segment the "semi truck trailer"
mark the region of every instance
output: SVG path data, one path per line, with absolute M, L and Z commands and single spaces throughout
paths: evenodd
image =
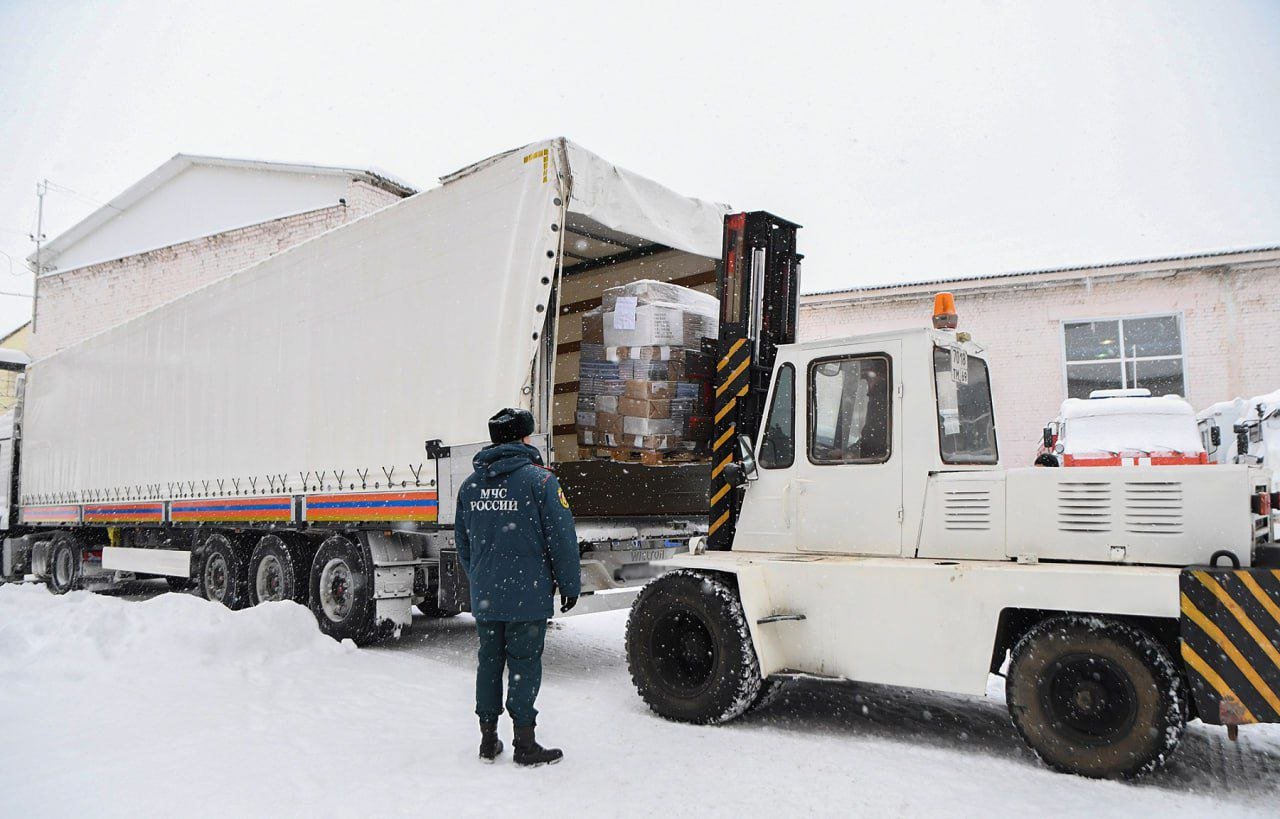
M 644 278 L 716 293 L 730 311 L 705 349 L 712 355 L 752 334 L 753 355 L 794 338 L 799 268 L 795 225 L 764 213 L 731 215 L 736 240 L 724 242 L 727 207 L 689 198 L 616 166 L 565 139 L 551 139 L 486 159 L 444 177 L 441 185 L 289 249 L 36 363 L 29 369 L 11 429 L 0 438 L 4 578 L 44 581 L 56 592 L 113 587 L 134 577 L 160 577 L 234 609 L 274 599 L 309 604 L 325 633 L 364 643 L 391 634 L 411 622 L 413 606 L 433 617 L 467 610 L 468 592 L 453 546 L 454 499 L 476 451 L 487 443 L 486 419 L 501 406 L 526 406 L 537 418 L 536 444 L 561 481 L 579 523 L 584 595 L 575 612 L 625 607 L 654 571 L 651 561 L 673 555 L 711 527 L 716 466 L 707 459 L 658 465 L 583 458 L 574 435 L 581 315 L 600 305 L 602 290 Z M 748 268 L 757 273 L 754 287 L 741 286 Z
M 781 680 L 799 675 L 983 696 L 991 673 L 1003 674 L 1010 716 L 1024 740 L 1049 766 L 1091 777 L 1134 777 L 1159 767 L 1174 753 L 1188 718 L 1226 727 L 1233 739 L 1240 725 L 1280 721 L 1280 559 L 1269 512 L 1278 499 L 1265 470 L 1249 465 L 1113 465 L 1085 469 L 1003 468 L 986 349 L 955 326 L 955 313 L 943 307 L 932 327 L 782 345 L 771 372 L 752 376 L 772 380 L 766 420 L 756 433 L 739 436 L 737 457 L 726 465 L 736 512 L 735 534 L 726 544 L 694 539 L 690 551 L 662 562 L 669 571 L 648 583 L 632 606 L 625 639 L 629 665 L 637 692 L 655 712 L 670 719 L 704 724 L 729 721 L 772 698 Z

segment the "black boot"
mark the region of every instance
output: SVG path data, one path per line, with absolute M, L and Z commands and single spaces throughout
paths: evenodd
M 479 750 L 479 758 L 486 763 L 493 763 L 502 752 L 504 747 L 497 733 L 497 722 L 493 723 L 480 723 L 482 738 Z
M 535 738 L 535 726 L 514 726 L 514 760 L 518 765 L 527 766 L 536 766 L 546 764 L 555 764 L 563 758 L 563 752 L 559 749 L 552 749 L 544 748 L 538 744 Z

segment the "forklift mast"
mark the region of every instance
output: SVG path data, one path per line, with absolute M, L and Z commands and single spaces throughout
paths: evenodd
M 741 458 L 736 438 L 745 434 L 754 442 L 765 417 L 767 395 L 778 344 L 795 343 L 801 255 L 796 252 L 796 233 L 800 226 L 764 211 L 726 215 L 723 250 L 718 271 L 718 292 L 721 300 L 718 342 L 715 349 L 714 408 L 708 549 L 730 549 L 743 494 L 729 485 L 724 466 Z

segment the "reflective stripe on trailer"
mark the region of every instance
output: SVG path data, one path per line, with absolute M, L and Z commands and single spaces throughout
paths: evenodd
M 394 491 L 384 492 L 310 495 L 305 498 L 304 517 L 305 521 L 410 521 L 433 522 L 437 520 L 438 508 L 437 492 L 433 491 Z
M 165 504 L 161 502 L 93 504 L 83 506 L 83 523 L 139 522 L 163 523 L 165 519 Z
M 24 524 L 80 523 L 80 507 L 76 505 L 57 505 L 55 506 L 21 506 L 19 513 L 20 521 Z
M 267 522 L 290 522 L 293 518 L 293 496 L 265 496 L 254 498 L 228 498 L 174 501 L 170 502 L 170 521 L 175 522 L 217 522 L 221 521 L 240 522 L 262 521 Z

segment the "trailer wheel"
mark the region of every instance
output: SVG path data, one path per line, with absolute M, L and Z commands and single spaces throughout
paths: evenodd
M 218 533 L 209 536 L 204 543 L 204 557 L 199 577 L 200 595 L 209 601 L 221 603 L 233 610 L 243 609 L 248 603 L 247 582 L 243 558 L 226 535 Z
M 763 683 L 746 620 L 736 592 L 718 579 L 690 571 L 679 570 L 660 576 L 645 586 L 633 605 L 626 628 L 626 649 L 631 677 L 638 693 L 654 712 L 668 719 L 702 724 L 721 723 L 738 717 L 758 700 Z
M 340 535 L 332 535 L 321 544 L 312 562 L 309 583 L 309 605 L 318 620 L 321 631 L 338 640 L 351 639 L 359 644 L 367 644 L 382 636 L 376 626 L 374 601 L 372 587 L 372 569 L 368 555 L 359 545 Z
M 247 571 L 248 581 L 249 605 L 256 605 L 265 601 L 287 601 L 302 602 L 306 599 L 307 577 L 295 563 L 293 554 L 282 538 L 273 534 L 266 534 L 259 540 L 250 558 Z
M 1186 695 L 1183 679 L 1166 649 L 1145 631 L 1118 621 L 1075 615 L 1052 618 L 1033 627 L 1013 648 L 1006 686 L 1008 708 L 1022 738 L 1045 763 L 1056 770 L 1096 778 L 1133 778 L 1161 767 L 1176 751 L 1185 725 Z
M 82 567 L 82 555 L 80 546 L 73 536 L 63 533 L 54 536 L 49 555 L 49 573 L 47 583 L 50 592 L 60 595 L 83 588 Z

